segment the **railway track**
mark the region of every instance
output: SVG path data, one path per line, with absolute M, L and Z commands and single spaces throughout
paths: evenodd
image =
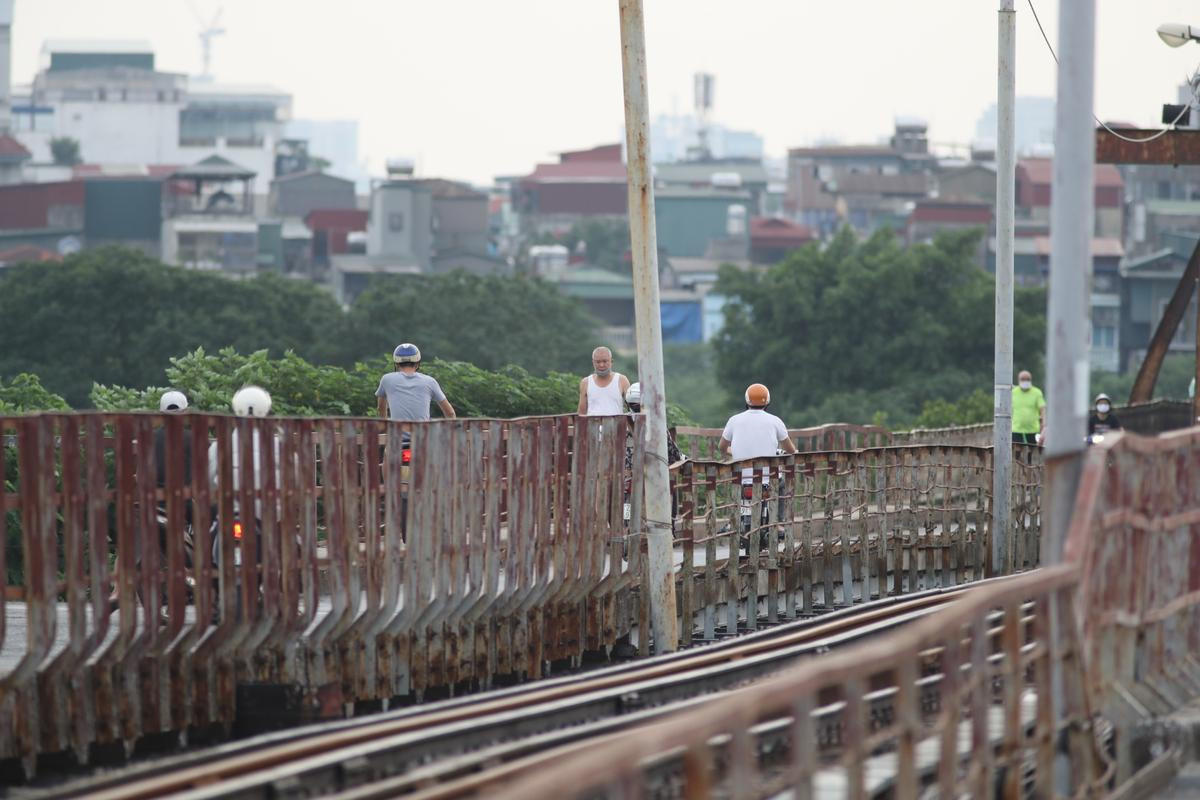
M 40 798 L 95 797 L 109 800 L 166 797 L 303 797 L 333 795 L 352 799 L 405 795 L 425 798 L 468 796 L 515 770 L 532 769 L 550 754 L 582 746 L 778 670 L 790 662 L 882 633 L 935 611 L 979 583 L 885 599 L 670 654 L 523 685 L 354 719 L 262 736 L 65 784 L 32 795 Z

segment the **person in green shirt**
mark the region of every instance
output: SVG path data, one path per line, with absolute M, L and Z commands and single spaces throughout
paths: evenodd
M 1018 385 L 1013 388 L 1012 407 L 1012 431 L 1014 443 L 1025 444 L 1038 444 L 1037 438 L 1044 428 L 1046 403 L 1042 391 L 1033 386 L 1031 372 L 1022 369 L 1018 376 Z

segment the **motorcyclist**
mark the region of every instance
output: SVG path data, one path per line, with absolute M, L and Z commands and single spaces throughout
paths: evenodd
M 1122 429 L 1122 425 L 1117 417 L 1111 410 L 1111 401 L 1108 395 L 1100 392 L 1096 397 L 1093 403 L 1093 411 L 1089 414 L 1088 423 L 1088 437 L 1102 435 L 1110 431 Z
M 272 407 L 271 395 L 264 389 L 254 385 L 247 385 L 237 391 L 231 401 L 231 408 L 236 416 L 263 418 L 269 415 Z M 254 436 L 252 443 L 253 464 L 252 468 L 256 515 L 261 517 L 261 500 L 258 496 L 264 487 L 266 477 L 261 458 L 260 437 Z M 240 448 L 237 428 L 232 431 L 230 444 L 232 455 L 232 487 L 235 494 L 235 510 L 241 486 L 240 477 Z M 217 487 L 220 473 L 218 442 L 213 442 L 210 446 L 208 455 L 210 486 Z M 277 434 L 273 432 L 272 439 L 274 448 L 276 484 L 280 484 L 281 467 L 280 456 L 281 444 Z
M 640 382 L 636 382 L 630 385 L 625 395 L 625 400 L 632 414 L 641 414 L 641 402 L 642 398 Z M 674 464 L 682 460 L 682 455 L 668 429 L 667 439 L 668 463 Z M 627 445 L 626 462 L 626 469 L 632 468 L 632 438 Z M 632 436 L 632 426 L 628 435 Z
M 720 453 L 736 462 L 744 460 L 774 456 L 781 450 L 785 453 L 795 453 L 797 449 L 787 430 L 786 426 L 779 417 L 766 411 L 771 399 L 769 390 L 764 384 L 756 383 L 747 387 L 744 396 L 746 410 L 733 416 L 727 421 L 719 445 Z M 743 533 L 748 533 L 751 524 L 749 503 L 754 479 L 753 468 L 742 468 L 742 494 L 743 504 L 741 510 Z M 763 468 L 763 488 L 764 500 L 769 490 L 770 468 Z M 763 508 L 764 524 L 766 515 L 766 505 L 764 501 Z M 765 531 L 759 538 L 765 542 Z
M 159 427 L 155 429 L 154 440 L 156 472 L 156 483 L 159 488 L 165 488 L 166 482 L 166 458 L 165 427 Z M 161 413 L 180 414 L 187 410 L 189 403 L 185 394 L 177 390 L 168 390 L 161 395 L 159 403 L 159 409 Z M 183 450 L 183 462 L 184 486 L 190 485 L 192 464 L 191 451 L 191 439 L 185 431 L 182 444 Z
M 420 373 L 421 355 L 419 348 L 413 343 L 402 343 L 395 348 L 393 353 L 394 371 L 383 375 L 376 392 L 378 416 L 397 421 L 424 421 L 430 419 L 430 403 L 435 401 L 446 418 L 456 418 L 456 412 L 435 378 Z

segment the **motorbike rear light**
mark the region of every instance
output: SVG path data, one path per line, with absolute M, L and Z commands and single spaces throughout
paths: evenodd
M 409 465 L 411 462 L 411 449 L 406 448 L 402 450 L 401 459 L 403 465 Z
M 745 484 L 742 488 L 742 495 L 743 499 L 749 500 L 753 498 L 753 484 Z
M 237 540 L 241 540 L 243 537 L 243 528 L 242 523 L 238 522 L 234 522 L 233 527 L 233 537 Z

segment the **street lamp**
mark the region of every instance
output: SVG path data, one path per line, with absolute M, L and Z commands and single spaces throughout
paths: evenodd
M 1164 43 L 1172 47 L 1181 47 L 1189 41 L 1200 41 L 1200 27 L 1177 23 L 1167 23 L 1157 27 L 1157 33 Z

